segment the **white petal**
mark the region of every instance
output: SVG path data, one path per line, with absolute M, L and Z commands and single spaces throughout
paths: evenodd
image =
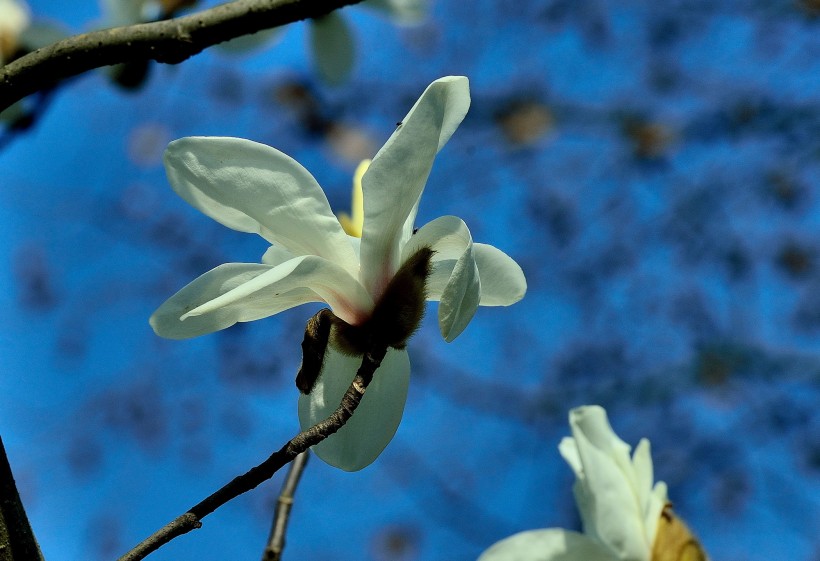
M 359 275 L 354 252 L 331 209 L 324 193 L 311 174 L 296 161 L 274 148 L 244 139 L 215 137 L 188 137 L 170 143 L 165 153 L 165 162 L 168 178 L 174 190 L 187 202 L 208 216 L 235 230 L 259 234 L 270 242 L 278 245 L 297 255 L 318 255 L 345 267 L 351 275 Z
M 236 56 L 249 54 L 271 44 L 275 41 L 280 40 L 284 30 L 283 28 L 274 28 L 260 31 L 249 35 L 245 35 L 220 43 L 215 46 L 216 50 L 225 54 Z
M 436 153 L 445 144 L 462 120 L 470 104 L 468 80 L 463 77 L 446 77 L 433 82 L 424 92 L 397 129 L 376 155 L 362 179 L 365 215 L 361 250 L 362 268 L 361 277 L 364 285 L 375 298 L 379 297 L 392 276 L 399 269 L 401 248 L 411 235 L 418 203 L 431 169 Z
M 404 246 L 401 253 L 401 263 L 405 261 L 423 247 L 429 247 L 435 251 L 431 261 L 457 260 L 472 242 L 472 238 L 469 230 L 463 220 L 455 216 L 442 216 L 426 224 L 411 237 Z
M 272 315 L 289 308 L 303 303 L 320 300 L 319 296 L 307 288 L 291 290 L 274 298 L 262 299 L 249 299 L 224 306 L 209 313 L 181 321 L 180 317 L 204 303 L 212 300 L 270 271 L 272 267 L 256 264 L 231 263 L 222 265 L 202 275 L 183 288 L 161 305 L 150 318 L 149 323 L 157 334 L 163 337 L 174 339 L 185 339 L 217 331 L 231 326 L 238 322 L 251 321 Z
M 523 272 L 518 264 L 502 251 L 490 245 L 475 243 L 472 247 L 481 282 L 481 306 L 508 306 L 521 300 L 526 292 L 527 284 Z
M 487 550 L 479 557 L 477 561 L 617 561 L 616 557 L 596 542 L 580 533 L 551 528 L 540 530 L 534 530 L 518 533 L 495 544 Z
M 422 227 L 408 240 L 402 251 L 402 262 L 420 248 L 426 246 L 435 250 L 432 273 L 427 282 L 427 298 L 433 301 L 439 300 L 449 280 L 457 261 L 472 241 L 471 235 L 466 225 L 460 218 L 453 216 L 445 216 L 436 219 Z M 480 306 L 508 306 L 520 300 L 526 292 L 526 280 L 520 267 L 514 260 L 497 248 L 484 244 L 474 243 L 473 254 L 478 268 L 481 287 Z
M 571 437 L 564 437 L 559 444 L 559 452 L 573 470 L 578 479 L 584 479 L 583 468 L 575 440 Z
M 667 494 L 667 485 L 662 481 L 655 484 L 649 499 L 645 517 L 645 530 L 648 543 L 654 544 L 660 517 L 663 509 L 669 502 Z
M 357 324 L 366 319 L 373 307 L 373 301 L 359 283 L 336 264 L 317 256 L 309 255 L 299 257 L 278 265 L 229 291 L 193 309 L 182 316 L 183 320 L 212 312 L 226 306 L 258 306 L 275 299 L 294 289 L 308 288 L 318 295 L 320 299 L 328 304 L 336 315 L 349 323 Z
M 340 430 L 313 448 L 314 452 L 327 463 L 346 471 L 357 471 L 372 463 L 392 439 L 401 420 L 409 386 L 410 364 L 406 350 L 389 349 L 353 416 Z M 361 358 L 345 356 L 329 346 L 323 370 L 312 392 L 308 396 L 300 395 L 298 409 L 301 428 L 305 430 L 327 417 L 336 410 L 361 364 Z
M 317 71 L 322 79 L 329 85 L 337 85 L 346 81 L 350 75 L 355 57 L 355 46 L 353 37 L 343 17 L 334 11 L 323 17 L 313 19 L 309 27 L 311 45 Z
M 584 471 L 584 479 L 578 481 L 580 488 L 575 494 L 579 499 L 579 508 L 587 511 L 584 520 L 586 533 L 597 537 L 622 559 L 633 561 L 649 561 L 651 546 L 646 540 L 643 517 L 634 486 L 634 474 L 628 454 L 629 446 L 619 439 L 612 430 L 604 410 L 597 406 L 587 406 L 574 409 L 570 412 L 570 423 Z M 624 471 L 624 463 L 628 466 L 630 473 Z
M 266 250 L 261 259 L 261 262 L 270 266 L 277 266 L 296 257 L 293 253 L 283 248 L 276 245 L 272 245 Z
M 649 441 L 643 437 L 635 449 L 632 458 L 632 464 L 635 475 L 638 500 L 642 513 L 645 517 L 649 503 L 654 481 L 653 466 L 651 456 L 651 449 Z
M 417 25 L 423 22 L 429 9 L 428 0 L 368 0 L 361 5 L 385 11 L 394 23 L 401 25 Z
M 457 261 L 449 280 L 441 296 L 438 312 L 439 326 L 442 335 L 447 342 L 453 341 L 465 328 L 476 312 L 480 300 L 481 288 L 478 270 L 473 257 L 472 246 L 470 246 Z

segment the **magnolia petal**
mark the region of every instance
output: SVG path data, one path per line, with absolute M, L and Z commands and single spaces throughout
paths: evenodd
M 473 243 L 473 254 L 478 268 L 481 285 L 480 306 L 508 306 L 520 300 L 526 292 L 526 280 L 518 264 L 503 252 L 492 246 L 484 244 Z M 446 287 L 456 263 L 456 259 L 437 260 L 438 253 L 434 256 L 432 270 L 426 285 L 428 301 L 439 301 Z
M 650 443 L 646 438 L 642 438 L 633 453 L 632 460 L 632 466 L 636 481 L 636 491 L 642 514 L 645 518 L 653 486 L 654 477 Z
M 393 437 L 399 425 L 403 412 L 409 384 L 410 364 L 406 350 L 390 349 L 374 374 L 373 379 L 354 414 L 340 430 L 317 445 L 313 446 L 313 451 L 325 462 L 346 471 L 357 471 L 371 464 L 381 453 Z M 328 417 L 336 410 L 362 362 L 361 357 L 348 357 L 329 346 L 326 355 L 323 369 L 312 392 L 308 395 L 300 395 L 298 409 L 300 424 L 303 431 Z
M 187 202 L 205 214 L 226 226 L 242 232 L 257 233 L 270 242 L 286 249 L 297 255 L 315 254 L 337 263 L 354 275 L 358 275 L 357 265 L 353 251 L 329 205 L 324 193 L 312 175 L 296 161 L 274 148 L 244 139 L 219 137 L 188 137 L 171 142 L 165 153 L 166 172 L 172 187 Z
M 293 253 L 281 247 L 273 245 L 266 250 L 261 259 L 261 262 L 270 266 L 277 266 L 296 257 Z
M 667 487 L 664 482 L 660 481 L 655 484 L 652 490 L 645 506 L 645 528 L 647 539 L 650 544 L 654 544 L 658 529 L 658 526 L 663 509 L 670 502 L 667 493 Z
M 435 250 L 431 261 L 457 260 L 472 242 L 472 238 L 469 230 L 463 220 L 455 216 L 448 215 L 440 217 L 426 224 L 415 233 L 407 242 L 402 249 L 401 256 L 402 263 L 424 246 Z
M 521 268 L 515 261 L 502 251 L 490 245 L 475 243 L 472 248 L 480 276 L 481 282 L 481 306 L 508 306 L 517 302 L 523 298 L 527 289 L 526 279 Z
M 378 298 L 400 265 L 401 249 L 405 242 L 410 239 L 418 203 L 431 169 L 436 153 L 447 141 L 463 119 L 470 104 L 468 80 L 464 77 L 446 77 L 435 81 L 427 88 L 395 131 L 376 155 L 362 179 L 364 198 L 364 223 L 361 253 L 361 280 L 373 297 Z
M 598 406 L 583 406 L 570 411 L 570 423 L 585 477 L 576 482 L 576 497 L 582 516 L 586 533 L 595 537 L 610 548 L 619 558 L 637 561 L 649 561 L 652 545 L 646 541 L 642 513 L 635 493 L 634 474 L 628 454 L 629 446 L 618 438 L 611 428 L 604 410 Z M 630 473 L 623 471 L 624 460 L 629 467 Z
M 249 321 L 263 318 L 300 304 L 320 300 L 319 296 L 308 288 L 295 289 L 269 300 L 249 299 L 215 309 L 210 313 L 188 318 L 184 322 L 180 319 L 184 314 L 206 302 L 211 301 L 249 282 L 270 271 L 272 267 L 257 264 L 229 263 L 220 266 L 202 275 L 180 290 L 160 306 L 150 318 L 149 323 L 158 335 L 172 339 L 185 339 L 217 331 L 231 326 L 238 322 Z
M 534 530 L 518 533 L 494 544 L 479 557 L 477 561 L 618 561 L 616 557 L 598 543 L 582 534 L 561 529 L 549 528 L 550 529 Z
M 274 43 L 274 41 L 279 41 L 282 37 L 284 28 L 273 28 L 256 32 L 252 34 L 240 36 L 222 43 L 215 45 L 216 50 L 225 54 L 233 56 L 245 55 L 261 49 Z
M 471 246 L 470 245 L 456 263 L 447 285 L 442 293 L 438 310 L 439 327 L 442 335 L 447 342 L 452 342 L 466 327 L 474 315 L 479 304 L 481 291 L 481 285 Z
M 349 323 L 356 324 L 364 320 L 373 307 L 373 301 L 357 281 L 336 264 L 317 256 L 309 255 L 296 258 L 276 266 L 223 294 L 192 309 L 182 316 L 183 320 L 212 312 L 225 306 L 259 306 L 272 301 L 294 289 L 307 288 L 317 294 L 320 300 L 326 302 L 337 316 Z
M 101 6 L 105 15 L 105 26 L 110 27 L 129 25 L 143 22 L 143 15 L 144 1 L 126 0 L 101 0 Z
M 399 25 L 417 25 L 422 23 L 426 17 L 429 9 L 429 0 L 367 0 L 362 5 L 383 11 L 395 23 Z
M 325 16 L 312 20 L 309 27 L 311 46 L 317 71 L 321 78 L 329 85 L 338 85 L 345 82 L 351 74 L 355 58 L 355 44 L 352 35 L 344 18 L 335 12 L 331 12 Z

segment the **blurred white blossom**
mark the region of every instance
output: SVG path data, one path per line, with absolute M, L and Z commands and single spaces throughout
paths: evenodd
M 21 0 L 0 0 L 0 68 L 14 54 L 18 46 L 20 36 L 29 25 L 31 20 L 29 6 Z
M 573 436 L 564 438 L 559 446 L 560 453 L 575 472 L 576 480 L 573 489 L 582 521 L 584 533 L 552 528 L 522 532 L 496 543 L 479 557 L 479 561 L 703 561 L 708 558 L 688 529 L 671 511 L 664 482 L 653 483 L 653 467 L 648 440 L 642 438 L 630 459 L 630 447 L 613 432 L 604 409 L 598 406 L 584 406 L 571 410 L 569 420 Z

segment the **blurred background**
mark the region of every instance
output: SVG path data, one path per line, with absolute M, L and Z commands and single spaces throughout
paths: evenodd
M 4 266 L 0 272 L 0 428 L 28 513 L 47 560 L 112 560 L 235 476 L 263 460 L 297 431 L 295 377 L 305 322 L 318 308 L 309 306 L 186 342 L 155 337 L 146 321 L 155 308 L 180 287 L 218 263 L 258 261 L 267 246 L 261 238 L 228 230 L 189 207 L 169 188 L 160 159 L 168 141 L 187 135 L 239 136 L 269 144 L 292 156 L 315 175 L 336 211 L 349 210 L 352 172 L 360 159 L 373 156 L 430 81 L 447 74 L 467 75 L 471 80 L 472 110 L 435 162 L 416 225 L 449 213 L 465 218 L 476 240 L 498 246 L 522 264 L 530 286 L 524 301 L 509 308 L 481 308 L 467 330 L 450 345 L 439 336 L 434 304 L 409 348 L 413 369 L 409 399 L 398 435 L 375 464 L 358 473 L 341 473 L 313 457 L 296 494 L 285 560 L 471 560 L 495 541 L 521 530 L 548 527 L 581 528 L 570 488 L 574 477 L 557 452 L 571 406 L 594 403 L 607 407 L 614 429 L 627 443 L 651 439 L 657 479 L 667 481 L 676 510 L 698 534 L 714 561 L 820 561 L 820 4 L 813 0 L 640 1 L 562 0 L 433 0 L 422 23 L 405 27 L 362 5 L 341 10 L 355 40 L 357 58 L 348 81 L 331 87 L 316 74 L 306 23 L 292 25 L 279 37 L 238 55 L 213 49 L 176 67 L 152 65 L 145 80 L 125 92 L 102 70 L 64 83 L 39 107 L 29 129 L 0 132 L 0 231 Z M 174 541 L 149 559 L 254 560 L 261 557 L 283 473 L 205 519 L 203 528 Z M 95 3 L 30 0 L 35 21 L 60 22 L 70 34 L 101 26 L 105 18 Z

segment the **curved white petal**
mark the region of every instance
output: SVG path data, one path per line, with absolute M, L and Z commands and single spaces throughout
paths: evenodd
M 347 471 L 357 471 L 372 463 L 392 439 L 401 420 L 409 386 L 410 365 L 407 352 L 403 350 L 389 349 L 353 416 L 339 431 L 313 447 L 313 451 L 322 459 L 329 464 Z M 312 392 L 308 395 L 300 395 L 298 409 L 301 428 L 305 430 L 326 418 L 335 411 L 361 364 L 361 358 L 345 356 L 329 346 L 322 372 Z
M 432 261 L 433 267 L 427 283 L 427 299 L 433 301 L 440 300 L 449 282 L 457 261 L 472 242 L 471 234 L 463 220 L 454 216 L 443 216 L 432 221 L 421 228 L 408 240 L 402 251 L 402 262 L 422 247 L 429 247 L 435 250 Z M 514 260 L 497 248 L 485 244 L 473 243 L 472 249 L 480 280 L 480 306 L 508 306 L 518 301 L 524 296 L 527 287 L 526 280 L 520 267 Z
M 373 307 L 373 301 L 359 283 L 336 264 L 317 256 L 309 255 L 296 258 L 276 266 L 221 295 L 191 310 L 182 316 L 183 320 L 212 312 L 226 306 L 252 307 L 273 300 L 294 289 L 308 288 L 318 295 L 320 299 L 328 304 L 336 315 L 349 323 L 357 324 L 366 319 Z
M 481 282 L 481 306 L 508 306 L 517 302 L 523 298 L 527 289 L 526 279 L 521 268 L 515 261 L 502 251 L 490 245 L 479 243 L 473 243 L 473 251 Z
M 442 335 L 447 342 L 453 341 L 465 328 L 474 315 L 479 304 L 481 292 L 481 286 L 478 269 L 475 262 L 471 244 L 456 262 L 448 282 L 441 296 L 438 309 L 439 326 Z
M 613 556 L 609 551 L 596 542 L 582 534 L 561 529 L 549 528 L 551 529 L 533 530 L 519 533 L 498 542 L 488 549 L 479 557 L 477 561 L 617 561 L 617 557 Z
M 256 264 L 230 263 L 220 266 L 202 275 L 180 290 L 160 306 L 150 318 L 149 323 L 157 334 L 163 337 L 174 339 L 185 339 L 217 331 L 231 326 L 238 322 L 250 321 L 269 316 L 303 303 L 321 300 L 317 294 L 306 288 L 299 288 L 280 294 L 273 298 L 252 298 L 226 305 L 205 314 L 183 320 L 179 319 L 185 314 L 204 303 L 211 301 L 255 279 L 271 270 L 270 266 Z
M 645 519 L 646 533 L 649 543 L 654 544 L 657 534 L 661 514 L 665 506 L 670 503 L 667 493 L 667 487 L 665 483 L 661 481 L 655 484 L 645 507 Z
M 447 77 L 434 81 L 424 92 L 396 130 L 376 155 L 362 179 L 364 198 L 364 222 L 361 251 L 361 280 L 376 300 L 400 265 L 400 253 L 403 245 L 410 238 L 418 203 L 431 169 L 436 153 L 446 143 L 466 114 L 470 102 L 468 80 L 463 77 Z
M 464 221 L 455 216 L 448 215 L 440 217 L 424 225 L 405 243 L 401 253 L 401 263 L 405 261 L 423 247 L 428 247 L 434 250 L 432 261 L 457 260 L 472 242 L 472 238 L 469 230 Z
M 346 81 L 352 70 L 355 58 L 355 44 L 350 30 L 343 17 L 334 11 L 323 17 L 313 19 L 309 27 L 311 46 L 317 71 L 322 79 L 329 85 L 337 85 Z
M 619 558 L 634 561 L 650 561 L 651 544 L 647 541 L 644 524 L 644 516 L 635 485 L 636 476 L 629 457 L 629 446 L 617 437 L 610 427 L 605 410 L 597 406 L 586 406 L 573 409 L 570 413 L 570 423 L 582 470 L 574 489 L 584 525 L 585 533 L 597 538 L 611 549 Z
M 173 189 L 187 202 L 208 216 L 235 230 L 259 234 L 273 244 L 277 244 L 297 255 L 316 254 L 340 265 L 353 275 L 359 275 L 354 253 L 321 188 L 310 173 L 296 161 L 274 148 L 244 139 L 217 137 L 187 137 L 170 143 L 165 153 L 166 172 Z
M 460 218 L 453 216 L 443 216 L 432 221 L 421 228 L 407 241 L 402 250 L 402 262 L 424 246 L 434 250 L 431 274 L 426 283 L 426 299 L 440 302 L 438 313 L 440 329 L 443 337 L 449 342 L 453 340 L 461 333 L 472 318 L 481 299 L 482 285 L 474 257 L 472 239 L 468 228 Z
M 275 245 L 271 245 L 262 256 L 261 261 L 263 263 L 270 266 L 277 266 L 296 257 L 293 253 L 284 248 Z

